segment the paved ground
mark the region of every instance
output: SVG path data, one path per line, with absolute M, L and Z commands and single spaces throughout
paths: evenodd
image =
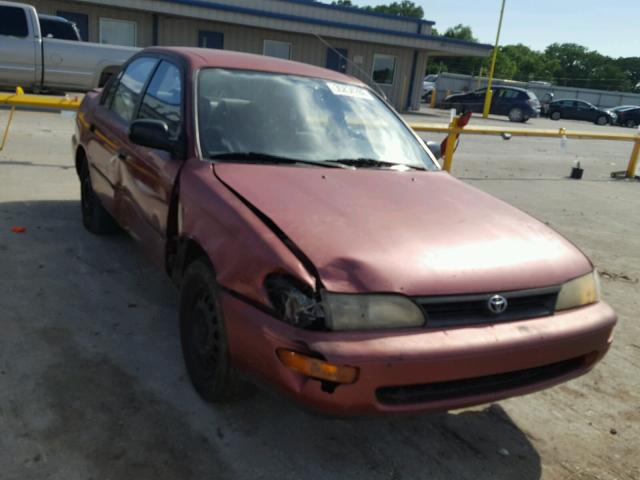
M 354 421 L 320 419 L 303 413 L 274 395 L 258 390 L 233 406 L 214 408 L 200 401 L 186 379 L 178 343 L 177 294 L 167 280 L 146 263 L 134 243 L 126 237 L 98 238 L 87 234 L 80 225 L 77 182 L 70 155 L 71 120 L 54 114 L 19 113 L 6 150 L 0 153 L 0 453 L 0 479 L 173 479 L 208 478 L 470 479 L 632 480 L 640 478 L 640 327 L 638 316 L 640 305 L 640 219 L 638 215 L 640 183 L 611 181 L 608 172 L 625 168 L 631 145 L 609 142 L 571 142 L 562 150 L 559 140 L 525 139 L 463 138 L 455 159 L 454 174 L 550 223 L 586 251 L 604 274 L 604 296 L 621 315 L 612 351 L 592 374 L 544 392 L 476 408 L 434 415 Z M 582 182 L 565 179 L 575 158 L 586 168 Z M 562 122 L 569 128 L 603 128 L 584 123 Z M 556 122 L 537 119 L 530 126 L 561 126 Z M 11 233 L 12 226 L 26 226 L 25 234 Z M 0 123 L 6 119 L 6 111 L 0 111 Z M 444 120 L 446 112 L 434 114 Z

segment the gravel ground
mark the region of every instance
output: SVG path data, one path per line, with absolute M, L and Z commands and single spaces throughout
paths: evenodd
M 640 478 L 640 328 L 638 323 L 640 262 L 639 182 L 610 180 L 611 170 L 624 170 L 631 150 L 630 143 L 571 141 L 562 149 L 559 139 L 513 139 L 507 142 L 495 137 L 463 137 L 455 157 L 453 174 L 523 209 L 565 234 L 591 257 L 603 275 L 604 298 L 616 308 L 620 318 L 611 352 L 593 372 L 562 386 L 523 397 L 449 413 L 363 420 L 329 420 L 306 414 L 274 394 L 255 388 L 233 406 L 213 407 L 201 402 L 186 378 L 178 342 L 177 293 L 163 274 L 147 264 L 135 243 L 124 235 L 98 239 L 81 228 L 78 202 L 79 189 L 70 153 L 71 119 L 55 114 L 18 112 L 6 149 L 0 153 L 0 414 L 0 479 L 184 479 L 199 478 L 270 479 L 486 479 L 631 480 Z M 406 117 L 412 121 L 445 121 L 447 112 L 426 111 L 424 115 Z M 560 122 L 570 129 L 629 130 L 574 122 Z M 576 159 L 586 170 L 582 182 L 566 179 Z M 526 127 L 558 128 L 560 123 L 534 118 Z M 513 126 L 497 118 L 483 123 Z M 13 226 L 27 227 L 23 234 L 10 232 Z M 0 111 L 0 126 L 6 120 L 6 111 Z

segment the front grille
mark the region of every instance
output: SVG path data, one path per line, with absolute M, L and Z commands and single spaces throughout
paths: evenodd
M 424 384 L 402 386 L 384 387 L 376 389 L 376 396 L 379 402 L 390 405 L 399 405 L 421 403 L 434 401 L 458 399 L 471 396 L 496 393 L 507 390 L 524 387 L 557 378 L 570 373 L 586 365 L 586 357 L 582 356 L 568 360 L 533 368 L 467 379 Z
M 508 308 L 502 314 L 493 314 L 488 307 L 488 301 L 495 294 L 462 295 L 435 297 L 423 297 L 415 299 L 422 308 L 426 315 L 426 328 L 437 328 L 514 321 L 552 315 L 554 314 L 559 287 L 552 287 L 548 288 L 534 289 L 498 293 L 508 301 Z

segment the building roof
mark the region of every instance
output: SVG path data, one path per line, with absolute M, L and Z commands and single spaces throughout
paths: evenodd
M 398 18 L 420 23 L 422 24 L 435 25 L 435 21 L 423 19 L 418 19 L 414 17 L 411 17 L 378 12 L 370 10 L 366 10 L 355 6 L 337 5 L 322 2 L 318 0 L 279 0 L 285 2 L 304 4 L 309 4 L 315 7 L 324 8 L 333 10 L 354 12 L 359 14 L 390 18 L 398 19 Z
M 429 51 L 439 55 L 487 56 L 493 47 L 489 45 L 430 35 L 430 23 L 413 18 L 382 14 L 355 8 L 340 7 L 306 0 L 77 0 L 86 3 L 154 12 L 174 16 L 195 18 L 269 29 L 357 41 L 382 44 Z

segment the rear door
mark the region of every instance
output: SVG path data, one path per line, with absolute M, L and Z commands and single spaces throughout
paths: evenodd
M 124 161 L 131 150 L 128 138 L 128 128 L 136 112 L 145 86 L 158 63 L 158 59 L 149 57 L 138 57 L 126 66 L 116 79 L 105 89 L 100 104 L 94 110 L 90 118 L 88 127 L 92 135 L 87 143 L 87 152 L 90 163 L 92 186 L 104 205 L 119 221 L 121 225 L 126 226 L 126 219 L 121 205 L 117 204 L 116 193 L 121 184 L 121 174 L 120 163 Z
M 35 67 L 39 62 L 40 41 L 36 36 L 38 30 L 33 24 L 31 16 L 27 14 L 27 8 L 31 9 L 33 17 L 36 11 L 32 7 L 6 6 L 0 5 L 0 84 L 12 87 L 18 86 L 29 87 L 37 85 L 40 79 L 38 77 L 39 69 Z
M 497 93 L 493 98 L 491 112 L 492 113 L 500 115 L 507 115 L 511 109 L 516 105 L 516 100 L 519 94 L 519 92 L 515 90 L 507 89 L 499 89 Z
M 585 102 L 579 101 L 575 101 L 576 113 L 575 118 L 582 120 L 594 120 L 595 111 L 591 105 Z
M 122 172 L 121 187 L 118 192 L 127 210 L 128 223 L 131 233 L 144 244 L 152 259 L 160 262 L 164 260 L 169 209 L 174 186 L 182 164 L 182 159 L 174 158 L 171 153 L 137 145 L 129 144 L 130 151 L 124 160 L 119 164 Z M 143 96 L 136 119 L 153 119 L 163 121 L 168 125 L 171 136 L 177 143 L 183 139 L 184 73 L 179 66 L 169 60 L 162 60 L 156 70 Z

